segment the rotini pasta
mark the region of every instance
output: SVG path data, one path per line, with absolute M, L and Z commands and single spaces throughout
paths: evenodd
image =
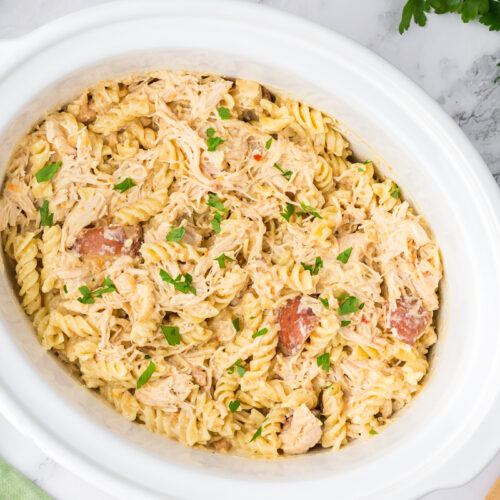
M 390 423 L 395 413 L 413 399 L 429 369 L 428 352 L 437 340 L 432 314 L 439 308 L 438 286 L 442 275 L 439 250 L 424 222 L 402 198 L 398 184 L 379 175 L 371 161 L 357 162 L 333 118 L 316 109 L 272 91 L 257 82 L 185 72 L 158 71 L 99 83 L 56 112 L 47 115 L 20 143 L 12 155 L 0 200 L 0 227 L 4 251 L 14 266 L 21 304 L 31 318 L 41 345 L 56 354 L 87 387 L 97 392 L 120 414 L 154 432 L 190 445 L 247 456 L 273 458 L 283 455 L 304 453 L 315 446 L 338 450 L 354 439 L 367 439 Z

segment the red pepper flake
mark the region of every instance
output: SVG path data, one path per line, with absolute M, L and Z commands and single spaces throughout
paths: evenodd
M 257 161 L 260 161 L 262 159 L 262 155 L 258 154 L 256 154 L 252 157 Z
M 363 322 L 361 323 L 367 324 L 370 322 L 363 316 L 361 321 Z

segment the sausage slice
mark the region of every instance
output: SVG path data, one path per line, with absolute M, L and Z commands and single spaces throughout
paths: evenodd
M 396 308 L 389 313 L 388 327 L 404 342 L 413 346 L 416 340 L 427 328 L 431 320 L 431 314 L 423 308 L 420 299 L 413 297 L 402 297 L 396 300 Z
M 290 299 L 278 310 L 278 321 L 280 326 L 279 337 L 279 345 L 284 354 L 288 356 L 296 354 L 302 348 L 310 333 L 317 324 L 318 319 L 311 308 L 301 308 L 301 302 L 302 296 L 300 295 L 292 299 Z
M 72 248 L 72 250 L 81 255 L 98 256 L 113 256 L 124 255 L 135 256 L 138 254 L 142 241 L 142 229 L 137 226 L 126 226 L 112 225 L 103 227 L 87 228 L 80 232 Z

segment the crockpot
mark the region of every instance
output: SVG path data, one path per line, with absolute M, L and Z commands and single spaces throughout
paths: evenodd
M 371 498 L 396 499 L 414 498 L 437 488 L 452 486 L 467 481 L 499 450 L 500 438 L 497 420 L 500 413 L 500 193 L 483 161 L 460 130 L 430 98 L 387 63 L 350 40 L 296 17 L 257 5 L 218 1 L 150 1 L 110 3 L 63 17 L 23 37 L 0 42 L 0 165 L 4 172 L 12 146 L 42 114 L 73 98 L 90 83 L 136 71 L 156 69 L 185 69 L 253 79 L 288 92 L 336 117 L 359 159 L 374 159 L 381 172 L 399 183 L 403 195 L 427 219 L 441 249 L 445 275 L 441 289 L 442 306 L 438 321 L 439 341 L 432 355 L 431 371 L 420 394 L 386 431 L 365 443 L 356 444 L 336 453 L 325 451 L 274 461 L 242 459 L 193 449 L 153 434 L 121 417 L 68 375 L 64 366 L 41 348 L 14 292 L 9 269 L 2 269 L 0 279 L 0 411 L 52 458 L 99 487 L 122 499 L 177 498 L 299 499 L 315 497 L 343 499 Z

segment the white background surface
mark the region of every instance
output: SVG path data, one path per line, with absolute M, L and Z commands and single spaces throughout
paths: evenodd
M 388 60 L 427 91 L 457 122 L 475 145 L 500 184 L 500 81 L 495 85 L 494 80 L 500 73 L 500 33 L 489 33 L 485 27 L 475 24 L 463 25 L 456 16 L 430 16 L 426 28 L 413 27 L 404 36 L 400 36 L 397 29 L 404 0 L 246 0 L 255 3 L 262 3 L 295 13 L 324 25 L 359 42 Z M 0 416 L 0 455 L 56 499 L 87 500 L 112 500 L 110 496 L 101 492 L 55 463 Z M 0 38 L 19 36 L 50 20 L 75 10 L 102 3 L 107 0 L 0 0 Z M 430 493 L 424 500 L 471 500 L 482 499 L 500 473 L 500 454 L 474 480 L 460 488 Z

